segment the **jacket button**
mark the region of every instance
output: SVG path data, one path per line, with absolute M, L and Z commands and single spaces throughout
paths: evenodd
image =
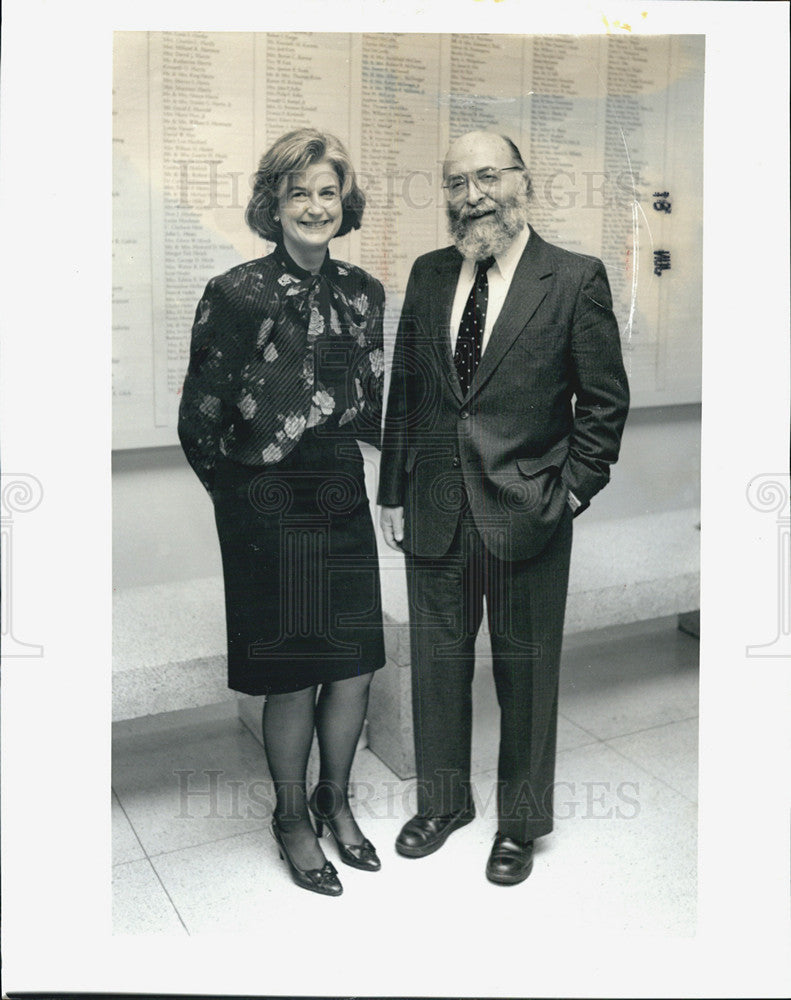
M 452 461 L 452 465 L 455 469 L 456 468 L 460 467 L 461 463 L 459 456 L 454 456 L 453 460 Z
M 469 412 L 466 410 L 462 410 L 460 413 L 460 418 L 463 419 L 467 419 L 469 416 Z

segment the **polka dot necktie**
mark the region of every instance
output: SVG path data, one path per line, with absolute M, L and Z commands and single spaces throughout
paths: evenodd
M 461 388 L 464 395 L 468 392 L 475 372 L 480 361 L 488 298 L 488 284 L 487 271 L 494 263 L 494 257 L 488 257 L 478 262 L 475 279 L 463 311 L 455 347 L 454 360 Z

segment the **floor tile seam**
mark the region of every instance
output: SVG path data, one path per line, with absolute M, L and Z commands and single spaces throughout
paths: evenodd
M 123 813 L 136 840 L 143 855 L 147 859 L 149 857 L 144 845 L 127 812 L 116 789 L 111 785 L 111 793 L 114 795 L 119 807 Z
M 410 789 L 416 778 L 405 779 L 394 776 L 392 780 L 392 786 L 386 791 L 377 794 L 372 797 L 361 799 L 359 795 L 351 794 L 350 802 L 353 809 L 359 802 L 372 803 L 386 801 L 394 796 L 401 796 Z M 357 786 L 365 784 L 365 780 L 352 778 L 351 785 L 352 791 Z M 145 850 L 139 836 L 136 835 L 141 847 Z M 252 819 L 255 817 L 240 817 L 244 819 Z M 271 778 L 262 779 L 271 783 Z M 261 822 L 267 822 L 268 816 Z M 211 838 L 215 840 L 224 838 Z M 235 836 L 235 833 L 228 836 Z M 202 817 L 208 819 L 212 817 Z
M 191 936 L 188 928 L 179 910 L 164 883 L 154 863 L 152 858 L 149 857 L 148 860 L 161 887 L 178 918 L 178 919 L 188 936 Z
M 602 746 L 606 745 L 606 740 L 589 734 L 591 737 L 591 741 L 587 743 L 566 747 L 556 749 L 556 756 L 563 754 L 573 753 L 579 750 L 589 749 L 596 746 Z M 496 774 L 499 766 L 495 765 L 494 766 L 471 772 L 471 777 L 481 776 L 491 774 Z
M 392 774 L 394 779 L 400 781 L 405 781 L 412 780 L 409 778 L 401 778 L 371 746 L 364 748 L 380 763 Z
M 679 673 L 661 675 L 655 671 L 647 675 L 623 678 L 610 678 L 610 683 L 595 681 L 591 682 L 584 687 L 580 684 L 571 689 L 567 688 L 559 692 L 559 713 L 567 715 L 569 707 L 580 704 L 584 707 L 591 701 L 599 700 L 611 703 L 644 696 L 647 689 L 655 688 L 657 683 L 671 685 L 676 689 Z M 699 687 L 699 681 L 692 685 L 697 693 Z
M 496 775 L 498 772 L 498 766 L 496 763 L 489 767 L 484 767 L 475 770 L 471 770 L 470 777 L 472 779 L 483 777 L 490 775 Z M 556 755 L 557 756 L 580 749 L 588 749 L 605 741 L 597 741 L 597 743 L 586 744 L 579 747 L 568 748 L 563 750 L 558 749 Z
M 125 750 L 138 744 L 144 751 L 146 747 L 173 742 L 179 745 L 204 742 L 208 740 L 225 738 L 229 735 L 236 735 L 230 727 L 237 719 L 229 719 L 227 724 L 207 726 L 202 721 L 185 722 L 170 729 L 164 728 L 151 732 L 115 733 L 110 737 L 112 745 Z
M 589 746 L 603 741 L 603 738 L 598 736 L 590 730 L 576 722 L 561 711 L 558 711 L 558 718 L 563 720 L 570 725 L 584 733 L 589 739 L 585 742 L 565 749 L 574 749 Z M 562 752 L 559 748 L 557 752 Z
M 400 777 L 388 764 L 387 762 L 382 760 L 370 746 L 358 749 L 355 753 L 355 757 L 352 766 L 352 780 L 354 780 L 354 771 L 355 763 L 360 753 L 364 751 L 370 754 L 372 758 L 386 769 L 395 781 L 402 781 L 409 780 Z
M 668 789 L 678 795 L 691 805 L 698 806 L 698 799 L 693 799 L 687 794 L 672 784 L 665 778 L 656 774 L 644 763 L 610 745 L 607 741 L 603 741 L 605 746 L 626 761 L 639 767 L 655 780 L 660 782 Z
M 223 836 L 200 841 L 165 850 L 154 852 L 146 855 L 149 860 L 164 857 L 173 854 L 198 848 L 251 834 L 260 832 L 268 828 L 268 818 L 261 825 L 248 829 L 229 834 Z
M 216 774 L 221 778 L 230 777 L 231 782 L 241 782 L 242 784 L 261 781 L 266 782 L 272 782 L 268 770 L 261 772 L 259 776 L 243 775 L 228 764 L 217 762 L 217 766 L 209 766 L 201 767 L 198 761 L 193 767 L 174 768 L 169 772 L 160 772 L 159 777 L 161 778 L 183 773 L 191 775 L 199 775 Z M 113 789 L 120 802 L 123 796 L 140 795 L 144 797 L 149 793 L 162 791 L 167 793 L 170 788 L 161 781 L 157 785 L 137 783 L 129 786 L 119 785 L 117 779 Z M 230 763 L 239 763 L 235 760 Z
M 611 733 L 607 735 L 598 736 L 591 734 L 594 738 L 596 742 L 602 743 L 638 735 L 681 723 L 698 720 L 700 715 L 698 714 L 672 720 L 642 727 L 638 729 L 624 732 Z M 583 728 L 572 720 L 568 720 L 579 728 Z
M 124 866 L 135 864 L 145 861 L 150 861 L 150 859 L 145 853 L 142 857 L 127 859 L 123 861 L 113 862 L 111 864 L 111 870 L 113 871 Z
M 202 722 L 186 723 L 170 731 L 166 730 L 157 731 L 155 740 L 151 734 L 139 733 L 116 735 L 112 737 L 112 745 L 141 743 L 141 752 L 151 752 L 152 743 L 160 742 L 165 745 L 155 748 L 153 752 L 174 744 L 180 747 L 191 744 L 204 745 L 207 740 L 235 740 L 239 738 L 252 742 L 259 754 L 264 754 L 262 743 L 251 731 L 241 718 L 234 716 L 220 724 L 213 724 L 210 733 L 201 732 L 201 728 L 207 725 Z M 128 754 L 129 746 L 118 746 Z M 177 738 L 180 733 L 182 738 Z
M 615 740 L 650 732 L 682 723 L 699 720 L 699 713 L 686 717 L 643 727 L 639 729 L 623 733 L 614 734 L 598 738 L 603 742 Z
M 124 862 L 120 862 L 111 866 L 111 872 L 120 867 L 141 862 L 146 862 L 149 868 L 153 873 L 155 877 L 184 930 L 189 935 L 190 933 L 178 909 L 163 882 L 156 868 L 153 863 L 152 858 L 147 855 L 144 857 Z
M 558 714 L 558 719 L 563 719 L 566 723 L 582 731 L 586 736 L 590 737 L 589 743 L 582 744 L 579 746 L 586 746 L 595 743 L 600 742 L 601 738 L 588 728 L 577 723 L 561 711 L 559 709 Z
M 378 807 L 384 805 L 388 805 L 401 800 L 408 801 L 410 794 L 415 801 L 410 802 L 410 808 L 416 807 L 416 793 L 411 790 L 400 790 L 391 794 L 365 800 L 365 804 L 361 805 L 352 803 L 352 811 L 358 823 L 365 823 L 369 820 L 380 821 L 383 817 L 372 813 L 367 807 Z M 384 818 L 393 818 L 388 814 Z

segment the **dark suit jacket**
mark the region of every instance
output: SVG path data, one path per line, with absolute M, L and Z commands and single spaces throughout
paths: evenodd
M 420 556 L 444 555 L 455 532 L 464 489 L 474 518 L 488 548 L 502 559 L 525 559 L 539 552 L 549 540 L 566 505 L 569 488 L 581 503 L 578 513 L 609 480 L 609 466 L 616 461 L 630 397 L 606 272 L 600 260 L 554 247 L 532 231 L 468 394 L 462 395 L 450 350 L 449 319 L 462 258 L 454 246 L 421 256 L 411 268 L 396 341 L 385 426 L 378 501 L 382 506 L 405 506 L 404 550 Z

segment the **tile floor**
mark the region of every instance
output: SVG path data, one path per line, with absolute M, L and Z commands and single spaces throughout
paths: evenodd
M 493 811 L 498 713 L 489 667 L 483 659 L 476 670 L 473 763 L 479 817 L 428 859 L 406 860 L 396 854 L 392 843 L 402 823 L 413 812 L 414 780 L 401 781 L 369 749 L 358 752 L 353 775 L 358 819 L 382 857 L 383 870 L 373 876 L 339 864 L 330 843 L 324 845 L 345 883 L 343 897 L 327 900 L 293 886 L 268 831 L 272 794 L 261 745 L 228 709 L 185 713 L 115 724 L 113 742 L 113 913 L 115 934 L 178 934 L 266 930 L 276 912 L 278 921 L 300 921 L 329 905 L 340 919 L 365 919 L 384 905 L 396 907 L 432 892 L 430 897 L 507 917 L 511 911 L 524 927 L 555 918 L 568 925 L 686 936 L 694 934 L 696 897 L 698 642 L 677 629 L 674 618 L 567 636 L 561 684 L 554 833 L 538 842 L 533 875 L 517 888 L 489 885 L 482 872 L 497 822 Z

